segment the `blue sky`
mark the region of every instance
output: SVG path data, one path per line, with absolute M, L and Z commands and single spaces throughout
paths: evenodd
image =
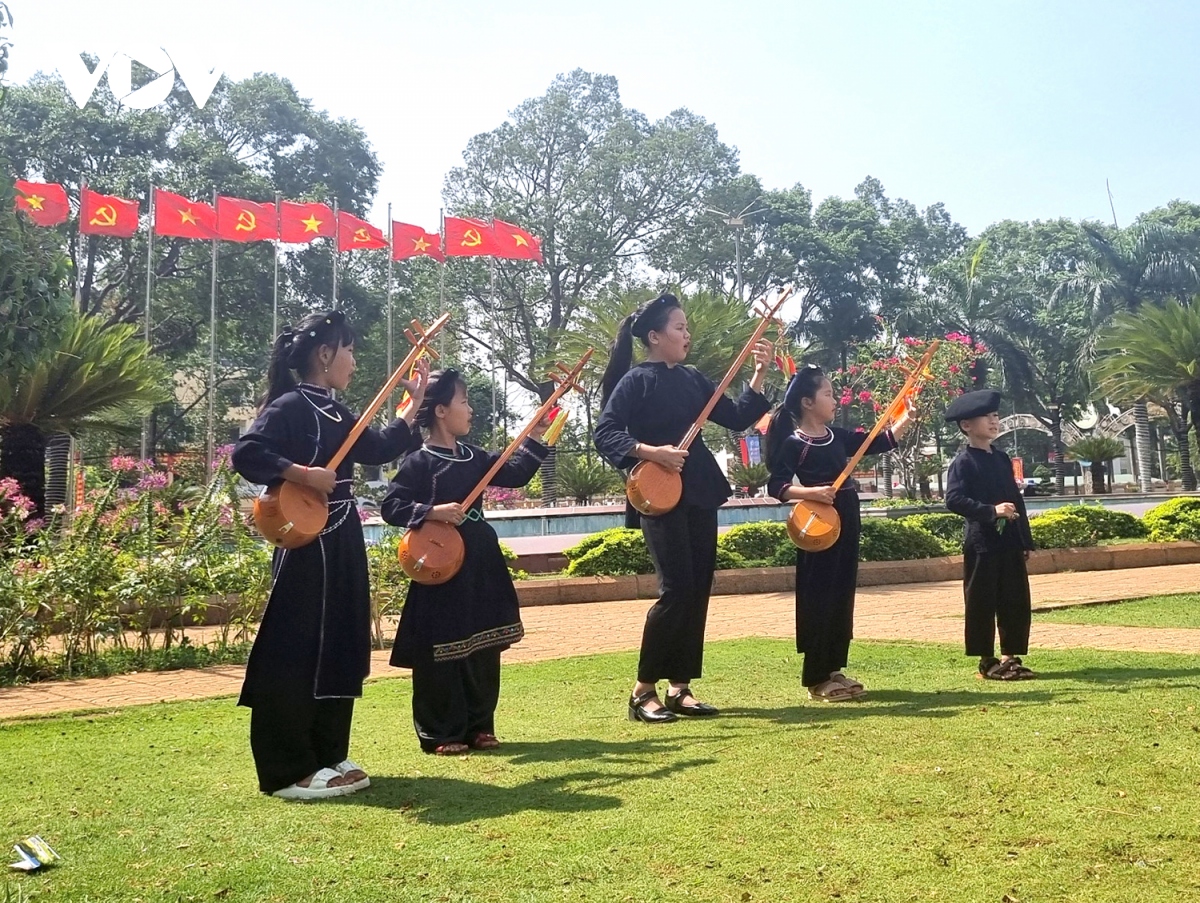
M 1110 179 L 1120 223 L 1176 197 L 1200 201 L 1198 90 L 1200 86 L 1200 3 L 1178 2 L 797 2 L 468 2 L 258 0 L 191 2 L 8 0 L 16 19 L 11 76 L 18 82 L 37 69 L 54 69 L 67 52 L 157 48 L 223 68 L 232 78 L 269 70 L 287 77 L 318 106 L 361 123 L 385 166 L 373 218 L 382 227 L 390 200 L 395 218 L 436 228 L 442 180 L 472 135 L 492 129 L 522 100 L 542 93 L 556 74 L 579 67 L 617 76 L 625 103 L 654 119 L 685 106 L 716 124 L 723 140 L 739 148 L 742 166 L 773 189 L 802 183 L 819 197 L 848 194 L 866 174 L 880 178 L 888 192 L 923 206 L 940 201 L 973 233 L 1002 218 L 1111 218 L 1104 181 Z

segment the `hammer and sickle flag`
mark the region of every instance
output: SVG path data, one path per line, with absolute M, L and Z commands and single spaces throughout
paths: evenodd
M 388 241 L 381 231 L 367 222 L 344 212 L 339 211 L 337 215 L 337 245 L 339 251 L 358 250 L 367 250 L 388 247 Z
M 238 242 L 249 242 L 263 240 L 273 240 L 279 237 L 276 207 L 274 203 L 260 203 L 239 198 L 219 196 L 217 200 L 217 231 L 220 239 Z
M 501 257 L 508 256 L 493 227 L 485 221 L 471 218 L 446 217 L 444 221 L 445 247 L 445 256 L 494 256 Z
M 190 200 L 186 197 L 156 188 L 154 200 L 154 230 L 156 235 L 208 240 L 219 238 L 217 230 L 217 214 L 215 208 L 209 204 Z
M 392 259 L 397 261 L 425 255 L 443 263 L 445 258 L 441 250 L 441 236 L 436 233 L 428 233 L 420 226 L 393 221 L 392 226 Z
M 138 202 L 115 196 L 104 195 L 83 187 L 81 190 L 80 233 L 128 238 L 134 235 L 138 226 Z
M 65 189 L 61 184 L 31 182 L 19 179 L 15 183 L 15 204 L 17 209 L 22 211 L 38 226 L 55 226 L 66 221 L 70 211 L 69 204 Z

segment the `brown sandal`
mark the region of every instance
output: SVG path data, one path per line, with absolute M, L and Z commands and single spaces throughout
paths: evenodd
M 864 685 L 860 682 L 850 678 L 840 671 L 837 671 L 830 674 L 830 680 L 840 684 L 850 690 L 853 697 L 856 698 L 866 695 L 867 691 Z
M 807 689 L 809 700 L 828 702 L 840 702 L 849 701 L 856 698 L 852 690 L 845 685 L 835 680 L 830 679 Z
M 434 754 L 440 756 L 452 756 L 463 755 L 469 752 L 470 748 L 467 744 L 458 742 L 453 742 L 440 745 L 433 750 Z
M 482 732 L 473 736 L 469 742 L 470 748 L 477 750 L 491 750 L 500 747 L 501 743 L 495 735 L 490 733 Z

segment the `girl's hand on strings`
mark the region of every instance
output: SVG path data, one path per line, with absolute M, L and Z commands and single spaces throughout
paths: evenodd
M 337 478 L 335 471 L 327 468 L 319 467 L 300 467 L 301 475 L 299 482 L 308 487 L 323 493 L 327 496 L 332 494 L 336 486 Z
M 812 487 L 798 486 L 793 488 L 793 494 L 797 500 L 818 502 L 830 505 L 834 504 L 837 492 L 830 484 L 826 486 L 816 486 Z
M 443 522 L 457 525 L 462 523 L 464 516 L 460 503 L 445 503 L 434 506 L 426 516 L 427 520 Z
M 895 414 L 890 425 L 890 429 L 894 437 L 898 440 L 911 428 L 914 409 L 914 405 L 911 397 L 906 397 L 903 401 L 899 413 Z
M 685 461 L 689 453 L 674 446 L 649 446 L 641 445 L 641 458 L 651 461 L 676 472 L 681 472 L 684 466 Z

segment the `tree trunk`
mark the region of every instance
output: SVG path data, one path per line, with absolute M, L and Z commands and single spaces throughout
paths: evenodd
M 1135 423 L 1136 473 L 1140 491 L 1147 494 L 1151 489 L 1152 484 L 1151 465 L 1152 448 L 1150 436 L 1148 410 L 1146 403 L 1142 401 L 1135 405 L 1134 410 Z
M 1098 494 L 1103 494 L 1107 493 L 1106 478 L 1106 462 L 1102 461 L 1093 461 L 1090 466 L 1092 477 L 1092 492 Z
M 1190 442 L 1186 425 L 1183 431 L 1173 430 L 1179 452 L 1180 468 L 1180 476 L 1183 491 L 1194 491 L 1197 487 L 1196 475 L 1192 463 L 1190 453 Z
M 16 479 L 21 488 L 21 492 L 36 505 L 35 517 L 45 517 L 45 465 L 46 441 L 42 431 L 32 424 L 10 423 L 0 429 L 0 478 L 10 477 Z
M 72 446 L 71 435 L 64 433 L 54 433 L 48 438 L 46 448 L 46 457 L 47 479 L 45 493 L 45 503 L 50 509 L 59 504 L 67 508 L 72 495 L 69 483 Z
M 883 486 L 880 488 L 885 498 L 893 498 L 893 488 L 892 484 L 893 468 L 892 455 L 891 452 L 881 455 L 880 462 L 880 470 Z
M 1060 496 L 1065 494 L 1065 479 L 1064 456 L 1062 440 L 1062 434 L 1061 411 L 1055 411 L 1051 419 L 1051 428 L 1055 486 L 1055 493 Z

